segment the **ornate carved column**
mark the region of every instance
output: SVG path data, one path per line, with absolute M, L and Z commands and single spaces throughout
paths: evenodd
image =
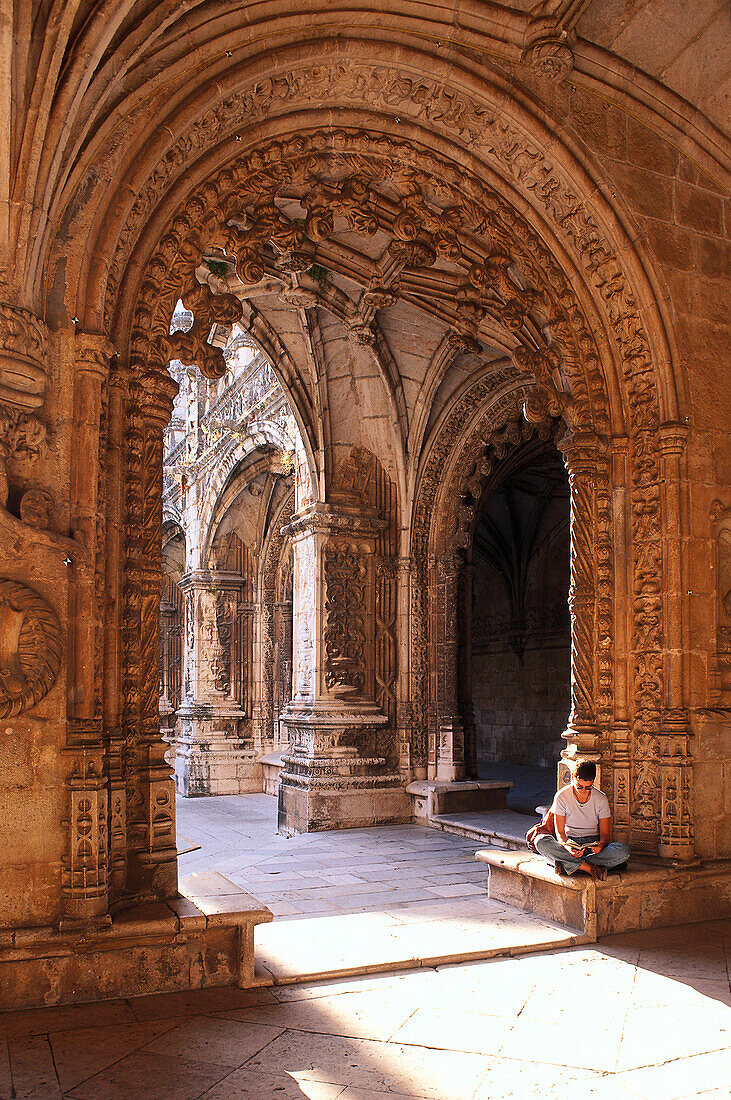
M 613 437 L 611 447 L 612 462 L 613 590 L 614 655 L 613 672 L 613 713 L 609 759 L 612 775 L 612 788 L 613 832 L 616 839 L 629 842 L 631 831 L 631 730 L 630 713 L 632 634 L 631 575 L 631 544 L 629 488 L 630 480 L 628 442 L 627 437 Z
M 413 765 L 413 711 L 410 694 L 411 669 L 410 664 L 411 612 L 411 588 L 413 572 L 413 560 L 409 557 L 403 557 L 398 559 L 398 615 L 402 628 L 399 633 L 399 668 L 397 714 L 397 726 L 399 766 L 404 784 L 408 784 L 414 776 Z
M 664 494 L 665 600 L 666 708 L 661 719 L 659 739 L 661 774 L 661 823 L 658 852 L 662 857 L 685 861 L 693 859 L 693 801 L 691 735 L 686 706 L 685 658 L 688 648 L 684 633 L 683 610 L 688 604 L 682 572 L 684 536 L 686 531 L 686 518 L 681 494 L 685 480 L 682 467 L 688 428 L 677 423 L 660 427 L 660 452 L 661 480 Z
M 459 711 L 457 678 L 458 674 L 457 666 L 459 643 L 457 628 L 457 612 L 459 600 L 459 583 L 460 561 L 455 553 L 449 553 L 434 564 L 434 616 L 435 630 L 434 647 L 435 665 L 437 741 L 437 780 L 452 781 L 464 778 L 465 773 L 464 754 L 464 732 Z
M 466 776 L 473 779 L 477 779 L 477 748 L 473 706 L 472 669 L 472 617 L 474 566 L 471 562 L 463 565 L 460 574 L 458 605 L 460 622 L 458 660 L 459 677 L 458 688 L 458 703 L 464 731 L 464 764 Z
M 131 373 L 127 367 L 112 360 L 108 381 L 108 424 L 106 475 L 106 501 L 107 517 L 106 530 L 105 590 L 108 602 L 104 612 L 103 714 L 106 751 L 104 763 L 109 795 L 108 831 L 109 835 L 109 884 L 112 898 L 124 890 L 127 866 L 127 815 L 124 758 L 124 735 L 122 725 L 122 686 L 123 572 L 124 544 L 122 520 L 125 510 L 125 441 L 127 426 L 127 402 Z
M 558 765 L 558 784 L 568 783 L 568 764 L 582 760 L 600 761 L 600 740 L 595 707 L 596 593 L 595 585 L 596 563 L 595 540 L 596 519 L 595 512 L 595 483 L 597 463 L 597 446 L 595 436 L 574 430 L 557 442 L 566 463 L 570 486 L 570 543 L 571 575 L 569 595 L 569 605 L 571 616 L 571 683 L 572 697 L 571 712 L 564 736 L 567 742 Z
M 174 792 L 170 769 L 164 758 L 166 747 L 159 730 L 159 622 L 161 579 L 162 484 L 163 434 L 171 415 L 177 384 L 165 369 L 147 373 L 141 380 L 140 406 L 141 484 L 141 515 L 139 573 L 140 636 L 139 651 L 139 734 L 135 754 L 136 792 L 139 800 L 134 808 L 134 844 L 136 851 L 137 887 L 142 894 L 159 898 L 171 896 L 177 891 L 177 859 Z
M 74 536 L 86 549 L 85 559 L 74 562 L 70 592 L 68 724 L 65 753 L 69 767 L 67 785 L 69 791 L 68 844 L 62 870 L 63 915 L 66 920 L 87 920 L 105 914 L 108 906 L 107 778 L 105 774 L 102 722 L 102 699 L 101 628 L 104 612 L 104 599 L 96 580 L 103 556 L 103 538 L 99 539 L 99 492 L 105 488 L 103 465 L 106 451 L 102 411 L 108 365 L 113 349 L 105 337 L 81 334 L 76 336 L 76 348 L 70 490 L 70 518 Z
M 251 660 L 252 654 L 241 654 L 236 643 L 236 630 L 246 578 L 239 574 L 222 570 L 197 570 L 186 573 L 182 583 L 185 601 L 185 689 L 183 701 L 179 709 L 180 735 L 177 745 L 175 767 L 177 788 L 183 795 L 230 794 L 261 789 L 255 750 L 247 744 L 242 728 L 243 721 L 250 717 L 237 697 L 236 685 L 241 678 L 238 662 Z
M 388 719 L 375 704 L 375 547 L 382 524 L 371 510 L 359 506 L 313 504 L 295 517 L 288 529 L 294 550 L 293 699 L 281 717 L 289 739 L 280 785 L 279 828 L 286 833 L 360 826 L 409 818 L 411 811 L 398 775 L 390 772 L 379 739 Z

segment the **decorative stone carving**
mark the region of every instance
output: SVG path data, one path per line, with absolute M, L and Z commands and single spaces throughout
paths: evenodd
M 53 504 L 53 498 L 47 491 L 39 489 L 29 489 L 22 496 L 19 507 L 20 517 L 27 526 L 43 530 L 50 526 L 50 515 Z
M 567 78 L 573 68 L 574 60 L 574 55 L 567 41 L 559 37 L 547 37 L 532 43 L 527 52 L 527 58 L 530 65 L 537 73 L 555 82 L 559 82 Z
M 9 579 L 0 579 L 0 718 L 13 717 L 36 706 L 50 692 L 59 672 L 63 642 L 60 624 L 52 608 L 38 593 L 24 585 Z
M 9 404 L 0 403 L 0 506 L 5 506 L 8 500 L 12 468 L 22 462 L 33 461 L 45 453 L 47 432 L 45 423 L 35 414 L 21 411 Z
M 45 366 L 47 331 L 45 324 L 27 309 L 0 303 L 0 402 L 7 402 L 20 409 L 36 409 L 42 405 L 46 379 Z
M 365 687 L 366 638 L 365 629 L 367 569 L 356 544 L 328 545 L 324 552 L 323 569 L 326 589 L 325 604 L 326 619 L 324 628 L 325 666 L 325 685 L 334 696 L 343 697 L 361 693 Z

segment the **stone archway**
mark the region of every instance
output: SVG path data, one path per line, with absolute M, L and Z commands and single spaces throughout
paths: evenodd
M 393 433 L 388 444 L 398 452 L 400 389 L 376 314 L 402 299 L 449 323 L 452 359 L 479 351 L 478 332 L 501 344 L 512 355 L 515 377 L 526 377 L 525 411 L 533 421 L 561 413 L 572 428 L 568 448 L 573 469 L 574 541 L 573 627 L 574 631 L 573 751 L 597 757 L 612 706 L 611 630 L 608 609 L 612 599 L 609 562 L 597 590 L 587 587 L 591 562 L 611 533 L 599 531 L 597 515 L 607 490 L 588 491 L 585 481 L 603 468 L 610 417 L 598 355 L 582 309 L 539 239 L 495 191 L 484 192 L 477 181 L 450 183 L 449 166 L 442 158 L 438 176 L 429 176 L 430 152 L 412 147 L 345 131 L 274 143 L 222 172 L 188 203 L 189 214 L 177 217 L 179 227 L 198 227 L 166 238 L 168 281 L 197 314 L 193 330 L 166 340 L 164 304 L 158 305 L 156 319 L 133 339 L 134 356 L 146 359 L 149 333 L 157 331 L 157 343 L 165 352 L 198 357 L 213 371 L 215 355 L 201 349 L 202 334 L 217 320 L 240 314 L 241 304 L 221 276 L 210 277 L 210 264 L 227 268 L 238 287 L 259 285 L 267 268 L 294 280 L 291 290 L 279 293 L 305 311 L 317 308 L 336 318 L 356 345 L 371 350 L 383 385 L 389 395 Z M 338 271 L 338 247 L 333 248 L 337 219 L 362 238 L 391 233 L 388 255 L 399 276 L 399 294 L 383 286 L 363 291 L 358 308 L 338 286 L 303 284 L 302 272 L 310 272 L 318 247 L 330 248 L 330 262 Z M 616 770 L 619 817 L 629 827 L 620 807 L 631 784 L 637 806 L 637 842 L 653 847 L 653 836 L 640 837 L 639 821 L 658 818 L 658 802 L 647 802 L 649 788 L 659 792 L 659 778 L 649 781 L 662 706 L 645 676 L 641 686 L 642 714 L 637 720 L 638 758 Z M 645 387 L 631 392 L 626 415 L 640 417 L 630 448 L 642 449 L 638 477 L 627 485 L 646 533 L 650 516 L 656 532 L 661 518 L 651 490 L 660 473 L 656 452 L 647 450 L 652 425 L 658 420 Z M 659 626 L 649 590 L 635 605 L 642 624 L 637 629 L 642 666 L 659 661 Z M 457 273 L 442 276 L 430 295 L 418 290 L 420 272 L 433 265 L 440 255 Z M 432 684 L 449 711 L 454 688 L 433 675 Z M 309 187 L 303 226 L 286 211 L 304 200 L 295 193 Z M 476 234 L 482 233 L 484 258 L 469 262 Z M 594 641 L 605 650 L 596 674 Z M 465 762 L 439 765 L 457 776 Z M 417 770 L 420 749 L 409 745 Z M 317 492 L 328 495 L 328 477 Z M 643 362 L 639 345 L 632 361 Z M 453 584 L 449 567 L 443 583 Z
M 728 814 L 720 809 L 711 827 L 694 819 L 693 768 L 719 802 L 719 740 L 729 703 L 725 549 L 727 414 L 720 401 L 710 298 L 701 329 L 680 318 L 686 303 L 707 302 L 695 266 L 712 263 L 718 244 L 711 231 L 688 267 L 689 228 L 649 216 L 641 185 L 645 145 L 661 168 L 654 186 L 691 195 L 682 215 L 721 220 L 724 155 L 722 135 L 667 90 L 590 43 L 568 48 L 551 16 L 552 40 L 535 42 L 532 14 L 516 10 L 501 30 L 484 11 L 454 19 L 426 3 L 418 15 L 396 11 L 373 32 L 371 16 L 316 2 L 307 26 L 277 6 L 256 11 L 201 1 L 172 10 L 122 3 L 111 16 L 63 11 L 42 56 L 18 58 L 28 80 L 11 137 L 13 195 L 5 210 L 10 269 L 0 309 L 4 440 L 0 455 L 0 522 L 7 546 L 6 604 L 19 584 L 42 618 L 11 658 L 40 687 L 4 695 L 23 744 L 44 738 L 51 767 L 38 805 L 49 825 L 43 851 L 26 858 L 24 838 L 10 852 L 16 887 L 4 906 L 10 926 L 105 919 L 117 909 L 174 895 L 177 881 L 173 790 L 159 734 L 158 679 L 162 434 L 175 389 L 165 367 L 176 356 L 214 375 L 222 369 L 219 326 L 241 319 L 271 360 L 294 408 L 304 441 L 290 530 L 311 556 L 293 554 L 295 616 L 306 606 L 315 652 L 301 666 L 318 683 L 303 705 L 321 716 L 322 769 L 303 763 L 304 782 L 338 774 L 338 749 L 358 749 L 361 788 L 396 791 L 388 813 L 409 814 L 404 789 L 413 777 L 458 778 L 466 765 L 455 615 L 462 552 L 486 474 L 509 423 L 525 415 L 539 434 L 557 419 L 571 488 L 572 712 L 566 731 L 567 756 L 597 758 L 621 836 L 666 860 L 728 854 Z M 353 454 L 374 456 L 384 493 L 366 500 L 338 478 Z M 194 317 L 192 330 L 170 334 L 171 313 L 181 295 Z M 344 693 L 360 698 L 338 747 L 334 732 Z M 20 819 L 28 804 L 20 778 L 8 787 L 9 815 Z M 278 575 L 281 544 L 267 564 L 262 586 Z M 385 529 L 379 511 L 389 511 L 389 552 L 376 553 Z M 581 114 L 590 100 L 607 128 Z M 266 697 L 261 729 L 274 722 Z

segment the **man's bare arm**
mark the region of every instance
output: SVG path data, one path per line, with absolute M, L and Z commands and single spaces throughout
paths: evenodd
M 557 837 L 562 844 L 570 854 L 575 855 L 575 851 L 571 847 L 567 838 L 565 828 L 565 816 L 560 816 L 556 814 L 554 818 Z

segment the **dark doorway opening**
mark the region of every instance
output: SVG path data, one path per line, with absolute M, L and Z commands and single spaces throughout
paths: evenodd
M 487 485 L 476 523 L 473 543 L 472 630 L 472 696 L 474 719 L 474 760 L 479 778 L 506 778 L 515 783 L 507 802 L 511 808 L 531 813 L 551 798 L 555 789 L 556 769 L 570 707 L 570 620 L 567 600 L 570 575 L 569 538 L 570 492 L 565 466 L 554 444 L 544 444 L 536 454 L 535 444 L 509 457 L 507 468 L 499 469 Z

